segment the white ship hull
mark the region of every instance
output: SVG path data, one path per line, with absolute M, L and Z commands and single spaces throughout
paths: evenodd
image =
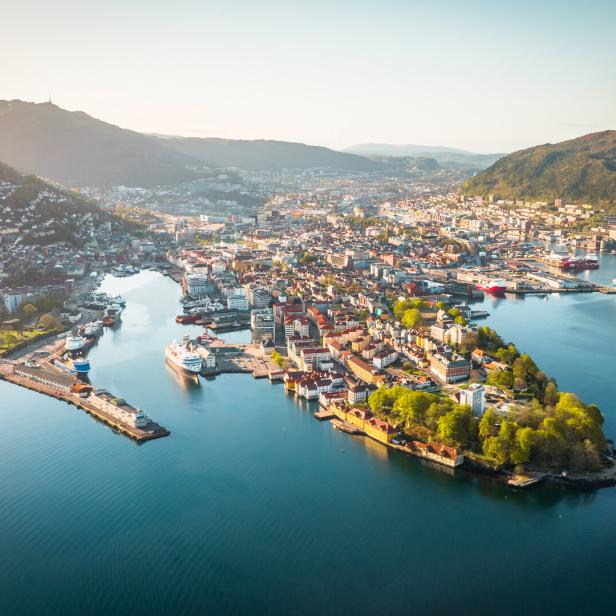
M 191 378 L 197 382 L 199 382 L 198 376 L 202 367 L 202 362 L 200 357 L 190 351 L 187 351 L 180 346 L 175 344 L 165 348 L 165 358 L 168 365 L 181 375 Z

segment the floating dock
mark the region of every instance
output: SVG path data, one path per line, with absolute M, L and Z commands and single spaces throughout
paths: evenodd
M 365 434 L 361 429 L 354 425 L 346 421 L 338 419 L 332 419 L 331 423 L 333 427 L 351 435 L 363 435 Z
M 510 478 L 507 482 L 509 486 L 517 488 L 526 488 L 539 483 L 545 478 L 545 474 L 538 473 L 540 474 L 526 475 L 515 475 Z
M 332 419 L 336 416 L 334 412 L 327 409 L 324 409 L 319 411 L 315 412 L 313 416 L 318 420 L 321 421 Z

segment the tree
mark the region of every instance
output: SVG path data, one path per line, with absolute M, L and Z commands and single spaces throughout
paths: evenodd
M 438 429 L 438 421 L 452 409 L 454 403 L 449 399 L 443 399 L 445 400 L 438 399 L 438 401 L 432 403 L 427 410 L 424 417 L 424 422 L 426 426 L 434 430 Z
M 17 343 L 19 339 L 18 335 L 16 333 L 12 332 L 7 332 L 3 334 L 4 343 L 7 345 L 11 346 Z
M 530 460 L 533 446 L 536 443 L 535 432 L 531 427 L 525 427 L 518 429 L 515 435 L 515 441 L 514 446 L 511 452 L 511 462 L 514 464 L 524 464 Z
M 392 409 L 396 416 L 408 423 L 415 422 L 423 422 L 426 412 L 436 397 L 432 394 L 408 390 L 399 396 L 393 405 Z
M 549 382 L 546 387 L 544 392 L 543 401 L 545 405 L 550 406 L 555 406 L 558 402 L 559 398 L 559 394 L 556 386 L 553 382 Z
M 62 302 L 58 299 L 56 299 L 46 296 L 40 296 L 35 299 L 34 303 L 36 307 L 40 313 L 44 313 L 49 312 L 58 306 Z
M 489 350 L 493 350 L 504 346 L 504 342 L 500 336 L 496 332 L 496 331 L 487 326 L 479 327 L 478 334 L 478 344 L 481 348 L 485 348 Z
M 419 310 L 415 308 L 411 308 L 406 310 L 403 314 L 401 320 L 402 325 L 408 329 L 412 329 L 418 327 L 421 323 L 422 319 L 421 314 Z
M 59 324 L 57 320 L 50 312 L 41 316 L 39 320 L 39 325 L 43 328 L 49 330 L 59 329 Z
M 368 404 L 371 410 L 375 413 L 382 412 L 384 409 L 389 408 L 395 403 L 397 396 L 396 388 L 388 388 L 381 386 L 368 397 Z
M 498 359 L 503 362 L 511 365 L 518 356 L 518 352 L 516 348 L 513 344 L 509 344 L 506 348 L 502 347 L 497 350 L 495 354 Z
M 274 350 L 271 356 L 273 361 L 282 369 L 285 365 L 286 361 L 285 359 L 278 351 Z
M 508 454 L 504 445 L 499 436 L 493 436 L 486 439 L 483 444 L 483 454 L 498 465 L 503 465 L 507 463 L 508 459 Z
M 512 372 L 508 370 L 493 370 L 488 374 L 487 383 L 492 386 L 504 388 L 510 388 L 514 385 L 514 380 Z
M 399 299 L 394 303 L 393 308 L 393 312 L 396 319 L 400 320 L 406 310 L 412 308 L 412 300 L 408 299 Z
M 438 437 L 443 440 L 457 442 L 465 446 L 477 437 L 477 420 L 471 409 L 468 405 L 455 405 L 455 407 L 445 415 L 438 420 Z
M 498 430 L 497 417 L 493 408 L 488 408 L 484 413 L 479 423 L 479 435 L 482 440 L 486 439 L 497 434 Z
M 25 319 L 30 320 L 36 315 L 38 311 L 36 306 L 30 303 L 26 304 L 21 307 L 21 312 L 24 316 Z

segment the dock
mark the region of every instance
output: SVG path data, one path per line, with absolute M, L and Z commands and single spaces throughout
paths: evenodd
M 285 373 L 273 361 L 270 356 L 263 353 L 258 344 L 254 343 L 227 343 L 217 339 L 206 347 L 215 357 L 216 364 L 215 368 L 203 368 L 201 373 L 204 377 L 230 373 L 235 374 L 239 373 L 250 374 L 256 379 L 263 379 L 268 378 L 272 382 L 283 379 Z
M 314 418 L 320 421 L 325 421 L 331 419 L 332 419 L 336 416 L 334 412 L 327 409 L 323 409 L 314 413 Z
M 151 421 L 145 428 L 137 428 L 124 423 L 90 404 L 87 399 L 71 392 L 65 392 L 24 377 L 5 373 L 1 376 L 7 381 L 25 388 L 68 403 L 83 410 L 103 423 L 138 442 L 143 442 L 169 436 L 170 431 L 156 423 Z
M 338 419 L 332 419 L 331 421 L 332 427 L 339 430 L 352 435 L 364 435 L 364 433 L 361 429 L 354 425 L 346 421 Z
M 538 474 L 518 475 L 514 475 L 506 482 L 509 486 L 517 488 L 526 488 L 539 483 L 545 478 L 545 474 L 537 473 Z

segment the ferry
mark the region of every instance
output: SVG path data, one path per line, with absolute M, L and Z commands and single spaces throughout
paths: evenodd
M 139 273 L 140 270 L 138 268 L 128 265 L 120 264 L 119 266 L 110 270 L 111 274 L 116 277 L 125 277 L 133 275 Z
M 107 327 L 111 327 L 115 325 L 120 319 L 120 314 L 121 308 L 114 306 L 109 306 L 105 312 L 102 321 L 103 325 Z
M 482 291 L 489 293 L 493 295 L 499 295 L 503 294 L 506 290 L 507 285 L 505 280 L 501 279 L 485 279 L 476 284 L 476 288 Z
M 599 259 L 596 253 L 589 253 L 584 256 L 572 256 L 565 254 L 552 252 L 545 258 L 545 262 L 549 265 L 565 270 L 574 271 L 598 269 L 599 267 Z
M 70 374 L 74 374 L 79 376 L 83 376 L 87 375 L 91 368 L 90 363 L 88 359 L 80 356 L 76 357 L 71 357 L 67 356 L 62 359 L 56 359 L 54 362 L 55 365 Z
M 87 341 L 84 337 L 78 335 L 70 334 L 65 338 L 65 347 L 66 351 L 73 352 L 79 351 L 85 346 Z
M 119 306 L 123 308 L 126 306 L 126 300 L 119 295 L 118 296 L 110 298 L 110 303 L 115 306 Z
M 165 358 L 167 362 L 174 370 L 183 375 L 193 377 L 198 383 L 198 375 L 202 367 L 202 362 L 201 357 L 193 350 L 189 337 L 185 335 L 180 343 L 174 342 L 165 348 Z
M 101 333 L 103 325 L 102 321 L 98 320 L 85 324 L 83 328 L 83 335 L 87 338 L 93 338 L 97 337 Z

